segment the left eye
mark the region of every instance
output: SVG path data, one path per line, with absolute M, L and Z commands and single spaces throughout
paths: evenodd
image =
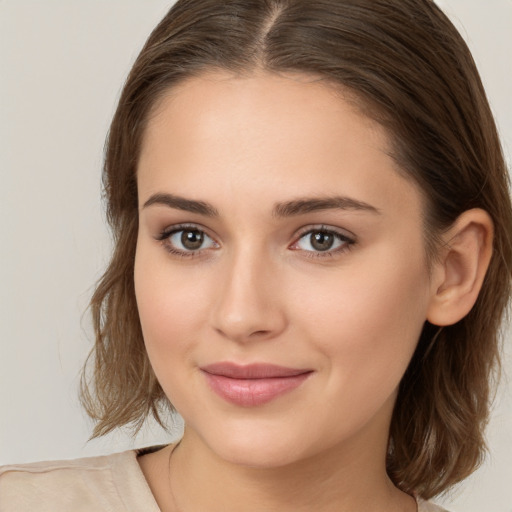
M 294 248 L 306 251 L 321 252 L 334 251 L 341 248 L 341 247 L 349 245 L 354 242 L 342 234 L 327 230 L 314 230 L 305 234 L 294 244 Z
M 170 246 L 178 251 L 187 252 L 195 251 L 216 247 L 216 243 L 207 235 L 202 231 L 190 228 L 188 229 L 181 229 L 173 232 L 168 235 L 167 239 Z

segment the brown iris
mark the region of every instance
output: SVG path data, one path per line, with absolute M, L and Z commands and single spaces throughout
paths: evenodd
M 322 251 L 326 251 L 332 248 L 334 241 L 334 235 L 330 233 L 324 232 L 311 233 L 310 238 L 311 245 L 315 250 Z
M 202 232 L 195 230 L 183 230 L 181 237 L 181 242 L 184 247 L 189 250 L 195 250 L 199 249 L 202 245 L 204 241 L 204 235 Z

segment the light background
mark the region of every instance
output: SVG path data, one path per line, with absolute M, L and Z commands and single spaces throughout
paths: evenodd
M 134 440 L 122 433 L 86 444 L 91 428 L 77 402 L 78 373 L 92 341 L 88 318 L 84 312 L 93 287 L 108 259 L 110 244 L 100 201 L 100 173 L 104 139 L 124 78 L 149 32 L 173 2 L 155 0 L 0 0 L 0 319 L 0 464 L 97 455 L 170 440 L 157 428 L 150 425 Z M 512 0 L 439 0 L 470 45 L 480 69 L 501 132 L 509 163 L 512 145 Z M 480 470 L 444 501 L 451 512 L 512 512 L 512 367 L 511 330 L 507 329 L 505 375 L 488 432 L 491 455 Z

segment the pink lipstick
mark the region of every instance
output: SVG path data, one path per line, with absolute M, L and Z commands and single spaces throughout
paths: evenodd
M 229 402 L 242 407 L 251 407 L 261 405 L 269 402 L 281 395 L 297 388 L 311 375 L 312 370 L 306 369 L 297 369 L 261 363 L 246 365 L 237 365 L 226 361 L 205 366 L 201 368 L 211 389 L 222 398 Z

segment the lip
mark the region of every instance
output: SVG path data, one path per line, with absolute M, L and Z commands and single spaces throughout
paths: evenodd
M 265 404 L 286 393 L 290 392 L 300 386 L 312 373 L 312 369 L 301 369 L 284 367 L 271 364 L 259 363 L 247 365 L 239 365 L 228 362 L 222 362 L 200 367 L 211 390 L 225 400 L 233 404 L 244 407 L 252 407 Z

